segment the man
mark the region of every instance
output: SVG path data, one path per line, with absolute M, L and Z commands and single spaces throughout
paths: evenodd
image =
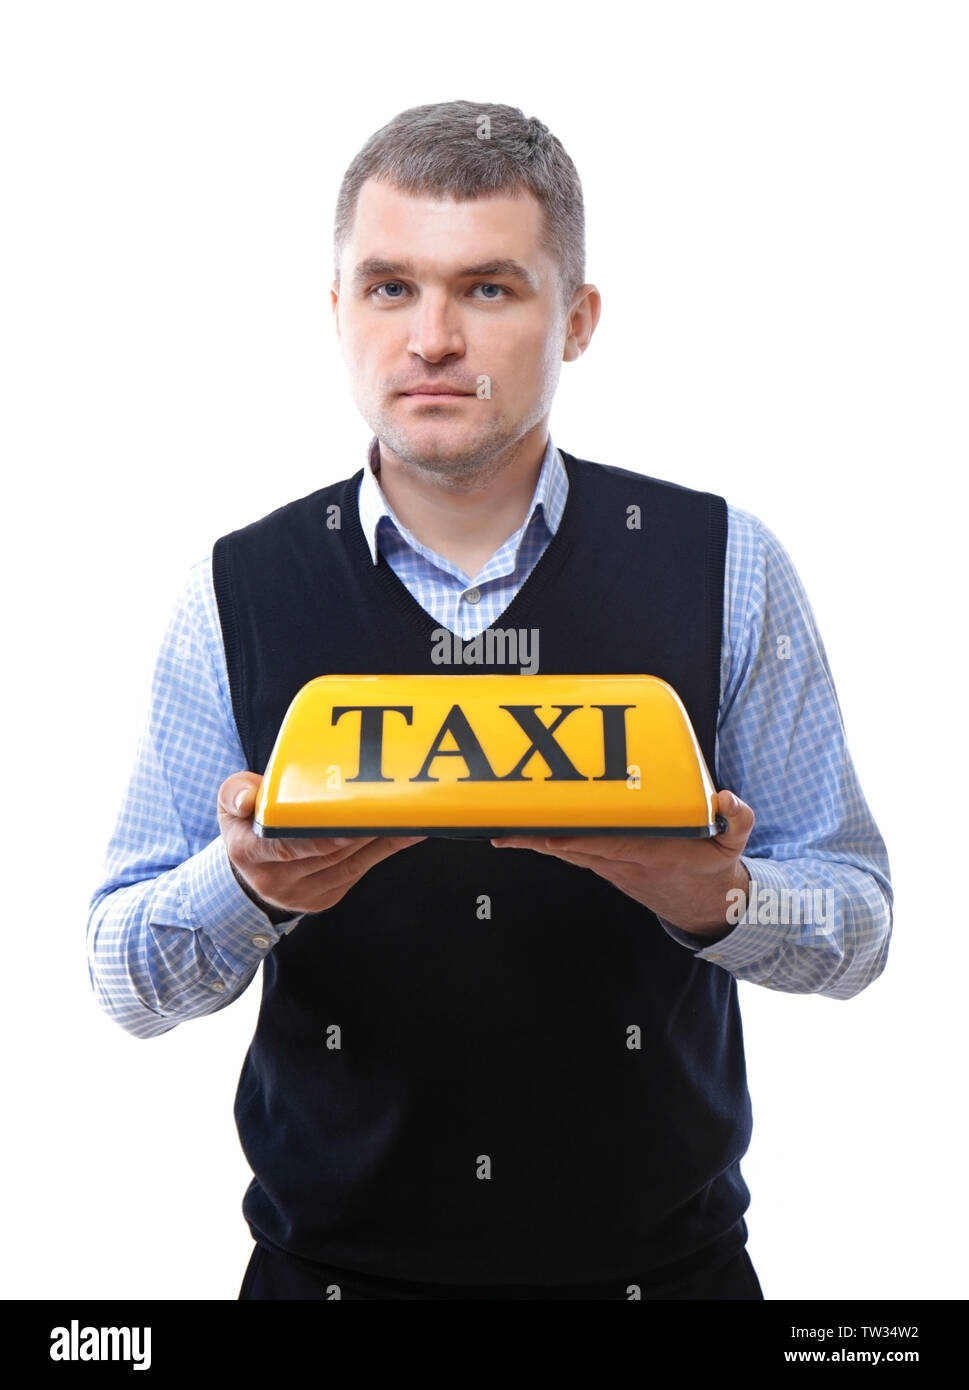
M 600 316 L 600 294 L 584 280 L 583 206 L 578 175 L 560 143 L 538 122 L 509 107 L 454 102 L 405 111 L 372 137 L 348 169 L 337 201 L 333 311 L 356 402 L 374 432 L 365 469 L 220 540 L 193 572 L 159 657 L 149 724 L 89 918 L 91 972 L 101 1004 L 136 1036 L 152 1036 L 236 999 L 263 964 L 263 1003 L 235 1102 L 241 1141 L 255 1175 L 243 1205 L 256 1244 L 240 1297 L 761 1299 L 761 1288 L 745 1251 L 748 1192 L 739 1168 L 751 1129 L 736 981 L 847 998 L 881 973 L 892 925 L 888 859 L 851 767 L 827 662 L 806 600 L 786 553 L 757 520 L 715 497 L 642 476 L 635 453 L 606 467 L 555 448 L 547 428 L 561 364 L 585 352 Z M 666 678 L 682 697 L 717 782 L 726 831 L 710 840 L 593 835 L 457 841 L 430 835 L 267 841 L 252 832 L 255 793 L 286 707 L 303 683 L 322 673 L 446 673 L 434 654 L 441 629 L 469 638 L 498 622 L 536 634 L 542 672 L 645 672 Z

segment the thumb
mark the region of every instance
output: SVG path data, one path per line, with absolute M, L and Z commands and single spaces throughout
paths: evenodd
M 755 821 L 753 809 L 733 793 L 727 790 L 722 790 L 717 793 L 717 813 L 727 821 L 727 829 L 716 836 L 716 841 L 720 847 L 733 853 L 741 853 L 746 845 Z
M 224 817 L 246 820 L 253 816 L 256 798 L 262 782 L 262 777 L 254 773 L 246 771 L 231 775 L 220 787 L 218 798 L 218 808 L 220 819 Z

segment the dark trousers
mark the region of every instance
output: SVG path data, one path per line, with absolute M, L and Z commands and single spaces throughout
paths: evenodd
M 239 1297 L 244 1300 L 337 1300 L 437 1299 L 508 1300 L 543 1299 L 601 1300 L 763 1300 L 762 1290 L 746 1249 L 711 1268 L 703 1269 L 673 1282 L 659 1283 L 646 1277 L 622 1279 L 598 1285 L 545 1287 L 529 1286 L 481 1286 L 477 1287 L 425 1284 L 360 1275 L 347 1271 L 310 1266 L 256 1244 L 246 1271 Z

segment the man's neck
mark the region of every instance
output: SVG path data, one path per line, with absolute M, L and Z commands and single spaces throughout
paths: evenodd
M 548 441 L 548 423 L 546 419 L 520 439 L 511 453 L 495 461 L 478 479 L 449 481 L 406 463 L 381 443 L 378 481 L 383 493 L 398 519 L 421 543 L 460 567 L 472 580 L 502 544 L 520 528 L 528 512 L 534 493 Z

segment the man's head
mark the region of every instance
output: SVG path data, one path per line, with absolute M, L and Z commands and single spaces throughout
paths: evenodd
M 481 479 L 520 449 L 530 433 L 542 444 L 562 362 L 581 355 L 598 320 L 599 298 L 594 286 L 584 285 L 584 211 L 578 173 L 558 140 L 539 122 L 509 107 L 459 101 L 406 110 L 370 138 L 346 172 L 337 201 L 334 242 L 335 274 L 332 297 L 338 331 L 357 406 L 384 446 L 405 463 L 451 481 Z M 407 393 L 429 384 L 465 393 L 436 400 Z

